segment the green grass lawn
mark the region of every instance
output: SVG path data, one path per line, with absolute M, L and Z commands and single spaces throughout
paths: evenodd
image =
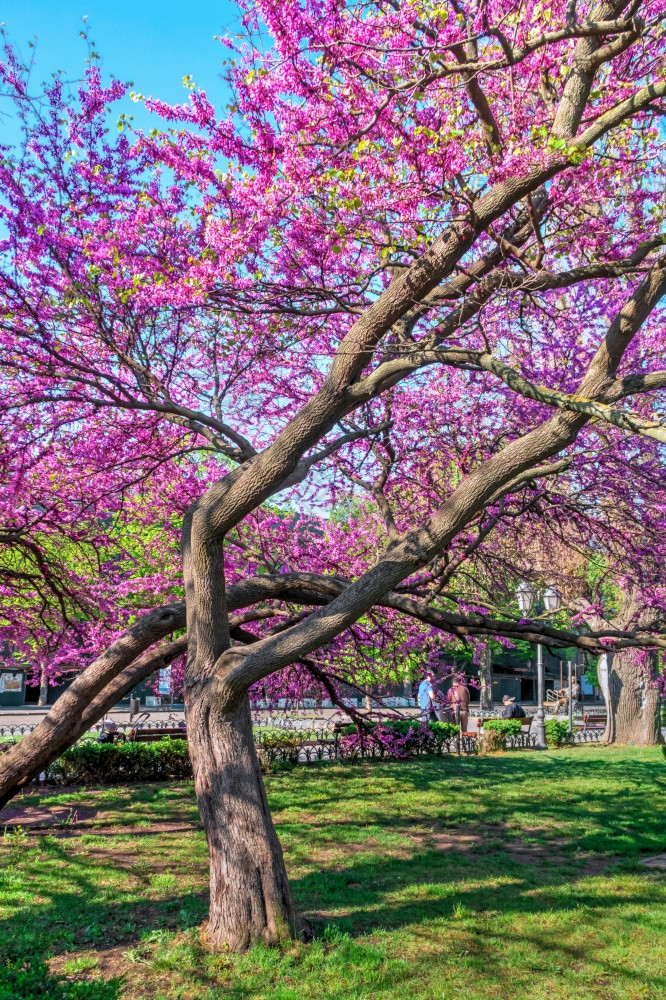
M 666 872 L 640 867 L 640 858 L 666 850 L 666 763 L 660 751 L 585 747 L 543 753 L 515 752 L 498 757 L 424 760 L 406 763 L 306 767 L 267 778 L 269 796 L 284 848 L 297 903 L 316 929 L 313 944 L 253 949 L 244 956 L 210 956 L 202 946 L 198 928 L 206 914 L 206 851 L 190 785 L 152 785 L 23 796 L 20 806 L 60 809 L 61 826 L 48 831 L 5 832 L 0 851 L 0 1000 L 306 1000 L 445 1000 L 499 998 L 565 1000 L 666 998 Z

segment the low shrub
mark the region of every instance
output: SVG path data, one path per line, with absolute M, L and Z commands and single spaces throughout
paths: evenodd
M 441 751 L 443 744 L 456 737 L 460 730 L 460 726 L 450 723 L 433 722 L 424 728 L 418 719 L 390 719 L 375 723 L 369 723 L 365 731 L 360 734 L 353 725 L 345 726 L 341 731 L 340 747 L 343 754 L 351 759 L 362 755 L 372 744 L 373 752 L 386 757 L 403 758 L 422 753 L 432 753 Z
M 560 720 L 553 719 L 545 721 L 545 731 L 547 746 L 550 748 L 557 748 L 561 746 L 565 740 L 568 733 L 568 723 Z
M 302 732 L 277 729 L 260 729 L 260 741 L 254 745 L 263 772 L 267 772 L 279 769 L 291 769 L 298 763 L 300 750 L 305 738 Z
M 452 723 L 444 722 L 430 722 L 424 730 L 418 719 L 407 720 L 401 719 L 383 721 L 383 727 L 405 735 L 410 731 L 420 740 L 428 740 L 434 738 L 443 741 L 454 738 L 460 732 L 460 726 Z
M 94 784 L 131 783 L 143 781 L 191 779 L 192 774 L 186 739 L 165 737 L 155 742 L 120 742 L 115 744 L 99 743 L 92 739 L 86 739 L 66 750 L 47 770 L 47 781 L 60 784 Z M 367 730 L 359 734 L 354 725 L 345 726 L 341 732 L 337 750 L 342 758 L 352 760 L 368 755 L 383 758 L 402 759 L 420 754 L 440 753 L 446 743 L 454 739 L 459 733 L 459 725 L 435 722 L 423 729 L 418 719 L 390 719 L 380 723 L 370 723 Z M 308 734 L 301 731 L 263 728 L 259 732 L 259 741 L 255 744 L 262 771 L 290 770 L 297 765 Z M 314 749 L 314 759 L 326 759 L 326 748 Z
M 296 747 L 300 747 L 304 740 L 304 734 L 298 731 L 266 728 L 259 731 L 260 738 L 257 745 L 268 750 L 275 749 L 290 749 Z
M 456 724 L 447 722 L 431 722 L 428 727 L 432 735 L 437 739 L 443 742 L 454 738 L 460 731 L 460 726 Z
M 339 730 L 339 736 L 344 737 L 351 736 L 356 734 L 358 730 L 355 724 L 351 723 L 342 726 Z M 366 731 L 372 731 L 376 727 L 376 723 L 368 722 L 366 725 Z
M 420 720 L 416 719 L 389 719 L 382 721 L 381 726 L 384 730 L 388 730 L 404 736 L 410 735 L 415 736 L 421 731 L 421 727 Z
M 443 741 L 455 737 L 460 730 L 459 726 L 452 723 L 430 722 L 424 732 L 419 719 L 405 719 L 400 718 L 381 721 L 381 727 L 395 732 L 405 737 L 410 731 L 420 739 L 424 733 L 437 737 Z M 340 735 L 352 735 L 357 732 L 356 725 L 350 724 L 343 727 L 340 731 Z M 377 723 L 371 722 L 367 724 L 367 731 L 371 732 L 377 728 Z
M 152 743 L 132 743 L 102 744 L 86 741 L 69 748 L 48 768 L 47 779 L 65 784 L 112 783 L 148 780 L 164 780 L 190 778 L 192 773 L 186 740 L 165 738 Z
M 497 733 L 503 737 L 510 736 L 516 736 L 520 735 L 522 731 L 521 720 L 517 719 L 489 719 L 483 721 L 483 727 L 484 733 L 491 731 Z
M 480 754 L 489 754 L 501 752 L 505 750 L 505 745 L 504 741 L 505 735 L 493 728 L 487 728 L 484 724 L 484 731 L 478 738 L 478 749 Z

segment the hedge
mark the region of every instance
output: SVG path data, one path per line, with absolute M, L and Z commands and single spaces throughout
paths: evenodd
M 435 738 L 442 741 L 454 738 L 460 732 L 460 726 L 452 723 L 430 722 L 424 732 L 419 720 L 413 720 L 399 719 L 397 720 L 389 720 L 382 723 L 383 728 L 395 731 L 401 735 L 406 735 L 411 731 L 418 738 Z
M 112 783 L 130 783 L 140 781 L 179 780 L 191 778 L 192 772 L 186 740 L 164 737 L 156 742 L 123 742 L 108 744 L 85 740 L 68 749 L 48 768 L 47 780 L 65 784 Z M 449 723 L 431 722 L 425 729 L 417 719 L 391 719 L 378 723 L 369 723 L 365 734 L 359 734 L 354 724 L 341 728 L 339 751 L 341 759 L 352 759 L 354 746 L 358 743 L 361 750 L 371 743 L 390 756 L 410 756 L 414 754 L 440 752 L 459 734 L 459 726 Z M 271 767 L 277 763 L 292 766 L 298 765 L 304 733 L 274 729 L 263 729 L 257 751 L 263 767 Z M 489 719 L 484 722 L 484 731 L 495 733 L 502 739 L 521 735 L 521 721 L 516 719 Z M 568 723 L 549 719 L 545 724 L 548 747 L 559 747 L 567 740 Z M 369 743 L 362 742 L 367 734 Z M 373 740 L 373 730 L 378 730 Z
M 561 720 L 552 719 L 545 722 L 545 730 L 547 745 L 551 748 L 560 747 L 565 741 L 568 734 L 568 723 Z M 522 730 L 520 719 L 490 719 L 483 722 L 484 729 L 500 733 L 502 737 L 519 736 Z
M 164 737 L 156 742 L 120 742 L 111 744 L 85 739 L 66 750 L 47 770 L 47 780 L 61 784 L 97 784 L 130 783 L 141 781 L 177 780 L 192 778 L 192 772 L 186 740 Z M 459 727 L 450 723 L 432 722 L 425 731 L 417 720 L 394 719 L 381 723 L 382 733 L 378 742 L 387 749 L 390 757 L 391 731 L 400 741 L 400 747 L 409 757 L 414 753 L 441 752 L 444 745 L 458 734 Z M 256 748 L 262 767 L 269 768 L 279 764 L 294 766 L 299 763 L 300 752 L 307 734 L 277 729 L 262 729 Z M 341 758 L 354 757 L 346 752 L 345 742 L 359 738 L 354 724 L 342 729 L 339 749 Z M 370 731 L 377 727 L 374 723 L 369 725 Z
M 460 726 L 450 723 L 430 722 L 426 730 L 423 729 L 418 719 L 390 719 L 377 723 L 366 723 L 366 728 L 370 733 L 379 726 L 384 730 L 390 730 L 402 736 L 410 735 L 416 740 L 427 740 L 433 737 L 441 742 L 454 738 L 460 730 Z M 342 736 L 350 736 L 357 734 L 357 727 L 353 724 L 348 724 L 339 731 Z
M 510 736 L 519 736 L 522 732 L 521 719 L 489 719 L 483 721 L 483 729 L 500 733 L 503 737 Z
M 82 742 L 66 750 L 48 769 L 48 779 L 68 784 L 107 783 L 182 779 L 193 777 L 186 740 L 165 737 L 158 741 L 150 743 L 131 743 L 103 744 L 92 742 Z

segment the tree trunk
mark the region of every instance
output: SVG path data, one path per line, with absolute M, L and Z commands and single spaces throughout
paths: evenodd
M 245 696 L 240 705 L 224 707 L 219 698 L 211 695 L 210 685 L 189 687 L 186 693 L 187 732 L 198 804 L 208 843 L 210 862 L 210 907 L 207 934 L 213 949 L 246 950 L 254 941 L 275 942 L 296 936 L 297 920 L 281 848 L 271 817 L 253 739 L 249 699 Z
M 489 647 L 486 645 L 482 652 L 479 664 L 480 694 L 480 703 L 481 711 L 490 711 L 493 707 L 493 698 L 492 687 L 493 681 L 492 654 Z
M 42 669 L 40 680 L 40 685 L 38 701 L 38 707 L 43 707 L 48 705 L 48 690 L 49 688 L 48 677 L 45 669 Z
M 624 649 L 608 657 L 609 661 L 607 683 L 603 686 L 607 710 L 607 727 L 603 736 L 603 742 L 639 746 L 654 746 L 663 742 L 660 725 L 659 693 L 652 680 L 644 655 L 633 649 Z

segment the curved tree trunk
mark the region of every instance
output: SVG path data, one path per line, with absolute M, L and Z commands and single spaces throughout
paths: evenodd
M 608 674 L 604 692 L 607 703 L 607 727 L 602 739 L 605 743 L 628 744 L 638 746 L 654 746 L 663 742 L 660 725 L 660 712 L 659 693 L 652 681 L 642 655 L 636 650 L 624 649 L 609 657 Z
M 165 666 L 187 650 L 187 639 L 183 638 L 143 654 L 123 669 L 94 696 L 95 670 L 84 671 L 76 680 L 80 682 L 74 698 L 70 698 L 63 704 L 64 695 L 70 694 L 73 686 L 61 696 L 36 729 L 0 757 L 0 808 L 56 759 L 62 752 L 73 744 L 139 682 Z
M 253 741 L 249 701 L 246 696 L 239 705 L 225 707 L 210 692 L 210 687 L 192 686 L 186 693 L 188 739 L 198 804 L 208 843 L 210 860 L 210 906 L 207 933 L 213 949 L 246 950 L 254 941 L 275 942 L 297 935 L 297 921 L 281 847 L 272 822 L 264 785 Z

